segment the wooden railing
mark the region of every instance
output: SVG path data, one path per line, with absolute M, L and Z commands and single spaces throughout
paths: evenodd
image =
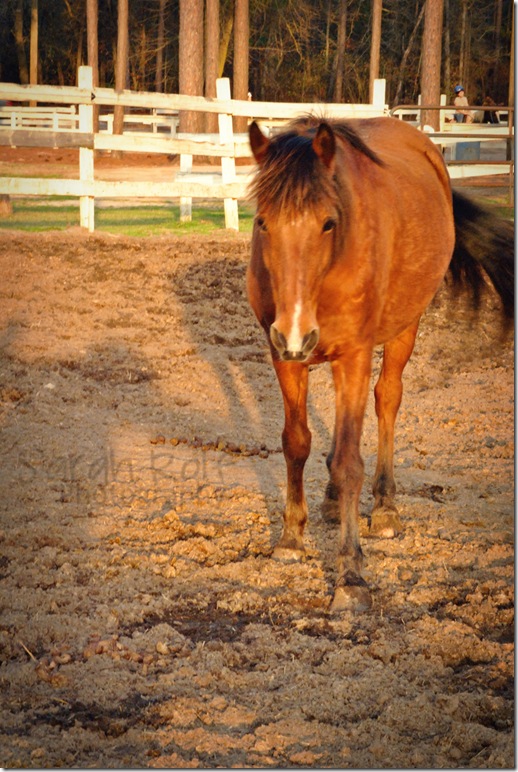
M 24 86 L 0 82 L 0 101 L 39 103 L 37 107 L 25 109 L 25 121 L 5 120 L 7 116 L 18 116 L 23 108 L 5 104 L 0 115 L 0 145 L 57 148 L 79 148 L 79 179 L 17 178 L 0 177 L 0 195 L 78 196 L 80 201 L 80 225 L 93 232 L 95 226 L 95 200 L 101 198 L 180 198 L 181 218 L 189 219 L 193 198 L 224 200 L 226 228 L 239 230 L 238 200 L 245 198 L 248 181 L 245 175 L 236 170 L 235 159 L 250 157 L 247 135 L 234 135 L 232 124 L 233 115 L 262 121 L 266 127 L 278 122 L 289 120 L 303 113 L 318 112 L 329 117 L 366 117 L 386 114 L 385 95 L 385 80 L 376 82 L 374 104 L 347 104 L 267 103 L 231 100 L 229 79 L 218 79 L 216 99 L 181 95 L 122 91 L 93 87 L 91 67 L 79 67 L 78 87 Z M 170 133 L 125 131 L 122 135 L 114 135 L 105 130 L 93 131 L 93 108 L 98 105 L 103 111 L 116 105 L 144 110 L 150 118 L 139 115 L 132 116 L 142 124 L 157 125 L 161 120 L 160 111 L 175 113 L 184 110 L 218 114 L 219 133 L 215 135 L 194 135 L 178 134 L 175 127 Z M 174 180 L 159 182 L 102 181 L 94 177 L 94 150 L 157 153 L 180 156 L 180 172 Z M 193 160 L 196 156 L 221 158 L 221 170 L 207 176 L 194 173 Z M 53 124 L 40 120 L 41 116 L 61 115 L 66 104 L 69 118 L 75 122 L 73 127 L 64 128 L 59 117 Z M 34 110 L 34 122 L 29 124 L 30 110 Z
M 332 117 L 370 117 L 388 114 L 385 98 L 385 81 L 376 81 L 374 104 L 339 104 L 271 103 L 231 100 L 229 79 L 217 80 L 217 99 L 125 91 L 119 93 L 111 89 L 93 88 L 91 67 L 80 67 L 77 87 L 26 86 L 0 83 L 0 104 L 8 100 L 14 104 L 0 106 L 0 145 L 79 149 L 79 179 L 57 179 L 26 177 L 0 177 L 0 194 L 30 196 L 78 196 L 80 203 L 80 225 L 93 232 L 95 226 L 95 200 L 103 198 L 179 198 L 181 220 L 191 219 L 192 199 L 223 199 L 226 228 L 239 230 L 238 201 L 246 197 L 248 178 L 242 167 L 236 167 L 236 158 L 250 158 L 248 135 L 233 133 L 233 115 L 259 120 L 265 129 L 273 131 L 282 123 L 304 113 L 314 113 Z M 94 150 L 155 153 L 180 156 L 180 168 L 174 179 L 161 182 L 96 180 L 94 173 Z M 432 140 L 446 148 L 456 148 L 458 142 L 509 140 L 513 137 L 513 127 L 450 123 L 444 125 L 442 131 L 429 134 Z M 184 110 L 218 114 L 219 134 L 185 134 L 177 132 L 178 113 Z M 513 173 L 513 161 L 503 161 L 492 165 L 460 161 L 450 151 L 449 168 L 452 177 Z M 112 109 L 116 103 L 139 112 L 125 114 L 124 134 L 111 134 Z M 193 162 L 196 157 L 220 158 L 220 166 L 209 173 L 197 172 Z M 93 106 L 99 106 L 101 113 L 98 133 L 93 132 Z M 419 105 L 397 108 L 392 112 L 425 109 Z M 34 108 L 19 103 L 38 102 Z M 437 109 L 447 110 L 443 102 Z
M 36 107 L 21 105 L 12 106 L 0 105 L 0 127 L 8 127 L 12 130 L 30 128 L 38 128 L 55 130 L 68 129 L 77 129 L 78 116 L 75 106 L 36 106 Z
M 506 175 L 507 179 L 506 185 L 511 191 L 514 186 L 514 108 L 507 106 L 468 106 L 474 114 L 484 111 L 492 111 L 500 113 L 500 123 L 492 124 L 476 122 L 468 123 L 457 123 L 451 119 L 456 109 L 454 105 L 446 105 L 446 95 L 442 95 L 440 105 L 426 106 L 420 105 L 398 105 L 390 110 L 390 115 L 403 120 L 409 120 L 413 125 L 420 126 L 421 111 L 439 111 L 440 123 L 439 131 L 425 130 L 432 141 L 442 148 L 451 178 L 455 179 L 497 175 Z M 493 153 L 493 158 L 482 158 L 479 151 L 481 142 L 486 147 L 495 148 L 498 142 L 500 158 L 496 158 L 497 152 Z

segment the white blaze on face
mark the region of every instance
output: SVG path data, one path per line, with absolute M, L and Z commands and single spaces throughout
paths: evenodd
M 302 350 L 304 334 L 301 329 L 301 322 L 303 311 L 303 302 L 301 298 L 301 276 L 296 280 L 297 286 L 296 295 L 299 295 L 294 305 L 290 328 L 287 332 L 286 338 L 287 342 L 287 350 L 291 352 L 298 352 Z M 305 222 L 308 217 L 308 213 L 304 211 L 298 216 L 290 221 L 289 225 L 300 238 L 300 234 L 304 233 L 305 227 Z
M 302 303 L 298 300 L 295 305 L 291 324 L 291 328 L 287 337 L 287 349 L 292 352 L 302 351 L 302 336 L 300 326 L 300 320 L 302 312 Z

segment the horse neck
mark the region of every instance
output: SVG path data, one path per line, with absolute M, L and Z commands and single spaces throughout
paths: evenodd
M 337 160 L 335 172 L 340 210 L 340 232 L 337 239 L 337 259 L 352 260 L 355 256 L 361 263 L 365 258 L 365 254 L 379 234 L 378 223 L 381 203 L 377 205 L 380 184 L 379 169 L 371 160 L 343 142 L 339 152 L 337 152 Z

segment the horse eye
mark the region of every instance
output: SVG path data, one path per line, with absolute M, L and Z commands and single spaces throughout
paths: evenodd
M 325 222 L 323 226 L 323 232 L 328 232 L 334 229 L 336 225 L 336 221 L 332 218 L 328 218 Z
M 267 226 L 263 218 L 261 217 L 257 217 L 256 222 L 258 227 L 261 232 L 267 232 Z

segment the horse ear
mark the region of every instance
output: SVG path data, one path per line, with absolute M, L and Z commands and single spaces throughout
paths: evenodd
M 270 143 L 269 139 L 263 134 L 256 121 L 253 121 L 249 127 L 249 138 L 252 152 L 257 163 L 260 164 L 263 162 L 267 152 L 268 147 Z
M 334 160 L 336 148 L 336 142 L 334 133 L 328 123 L 322 122 L 319 127 L 313 142 L 313 148 L 316 154 L 328 169 L 331 169 Z

